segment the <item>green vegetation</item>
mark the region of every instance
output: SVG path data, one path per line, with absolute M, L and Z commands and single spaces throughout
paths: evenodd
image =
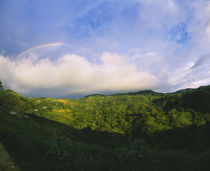
M 10 90 L 6 90 L 0 91 L 0 140 L 18 164 L 22 170 L 112 170 L 209 170 L 210 166 L 209 162 L 210 158 L 210 86 L 193 89 L 189 89 L 167 94 L 158 93 L 151 91 L 143 91 L 135 93 L 121 94 L 108 96 L 100 95 L 92 95 L 77 100 L 65 99 L 41 98 L 26 98 Z
M 3 86 L 1 80 L 0 83 L 0 91 L 3 90 Z
M 0 157 L 1 155 L 0 160 L 0 170 L 3 171 L 17 171 L 20 169 L 16 167 L 13 161 L 7 152 L 2 144 L 0 142 Z

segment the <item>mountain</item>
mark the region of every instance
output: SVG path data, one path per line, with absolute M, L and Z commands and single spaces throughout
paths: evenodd
M 108 95 L 92 95 L 79 99 L 30 98 L 24 97 L 11 90 L 0 90 L 0 141 L 5 147 L 17 164 L 23 170 L 131 170 L 171 170 L 210 170 L 209 160 L 210 156 L 210 139 L 209 135 L 210 127 L 210 86 L 206 86 L 195 89 L 182 90 L 172 93 L 157 93 L 149 90 L 132 93 Z
M 112 94 L 117 96 L 118 95 L 147 95 L 156 96 L 161 95 L 164 93 L 155 92 L 151 90 L 142 90 L 141 91 L 133 92 L 125 93 L 117 94 Z

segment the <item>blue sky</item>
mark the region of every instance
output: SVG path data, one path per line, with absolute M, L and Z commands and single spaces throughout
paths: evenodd
M 89 0 L 38 0 L 34 1 L 26 0 L 0 0 L 0 51 L 1 55 L 0 60 L 0 79 L 9 87 L 26 96 L 58 96 L 96 93 L 111 92 L 133 91 L 147 89 L 151 89 L 164 92 L 169 91 L 173 91 L 180 88 L 195 87 L 210 84 L 210 74 L 208 70 L 210 63 L 209 57 L 210 33 L 210 0 L 97 0 L 93 1 Z M 27 53 L 20 59 L 16 58 L 19 54 L 32 47 L 31 53 Z M 63 46 L 51 46 L 57 42 L 61 42 Z M 88 49 L 88 54 L 81 53 L 84 49 Z M 43 44 L 52 44 L 48 46 L 39 46 Z M 56 57 L 56 63 L 51 60 Z M 52 72 L 54 76 L 48 78 Z M 74 78 L 75 73 L 78 79 Z M 57 83 L 52 84 L 53 80 Z

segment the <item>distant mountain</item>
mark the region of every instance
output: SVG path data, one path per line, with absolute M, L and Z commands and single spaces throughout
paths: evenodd
M 210 86 L 202 86 L 196 89 L 195 88 L 193 89 L 194 88 L 190 88 L 179 90 L 178 91 L 171 93 L 174 94 L 180 94 L 191 93 L 197 91 L 210 91 Z
M 174 92 L 171 93 L 171 94 L 185 94 L 185 93 L 190 93 L 193 92 L 195 89 L 192 88 L 187 88 L 187 89 L 178 90 L 178 91 Z M 169 94 L 170 94 L 170 93 Z
M 101 96 L 102 97 L 107 95 L 101 94 L 90 94 L 92 95 L 88 95 L 83 98 L 85 98 L 93 96 Z
M 143 95 L 156 96 L 163 95 L 163 93 L 156 92 L 151 90 L 143 90 L 135 92 L 123 93 L 113 94 L 114 96 L 119 95 Z

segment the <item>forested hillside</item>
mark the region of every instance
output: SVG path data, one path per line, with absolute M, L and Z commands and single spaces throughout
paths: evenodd
M 10 90 L 0 90 L 0 140 L 5 146 L 23 170 L 113 170 L 137 170 L 141 169 L 146 170 L 195 170 L 210 169 L 209 161 L 210 157 L 210 86 L 193 89 L 181 90 L 174 93 L 158 93 L 151 91 L 142 91 L 135 93 L 108 95 L 93 95 L 78 99 L 28 98 L 22 96 Z

